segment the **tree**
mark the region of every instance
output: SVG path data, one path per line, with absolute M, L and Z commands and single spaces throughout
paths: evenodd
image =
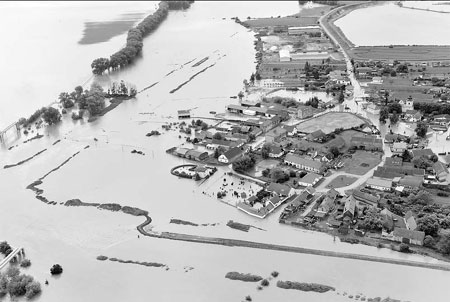
M 224 139 L 223 138 L 221 133 L 217 132 L 213 135 L 213 139 L 220 140 Z
M 30 299 L 32 298 L 41 292 L 41 286 L 39 282 L 35 281 L 31 281 L 25 286 L 26 292 L 25 294 L 26 298 Z
M 320 101 L 317 96 L 315 96 L 311 98 L 307 101 L 305 103 L 306 106 L 310 106 L 314 108 L 318 108 L 319 103 Z
M 359 223 L 359 226 L 364 229 L 368 231 L 379 231 L 382 229 L 383 225 L 383 218 L 381 214 L 375 209 L 370 209 L 366 212 L 364 220 Z
M 253 72 L 250 77 L 250 81 L 252 85 L 254 84 L 255 80 L 255 75 Z
M 397 102 L 394 102 L 388 105 L 388 112 L 391 113 L 395 113 L 399 114 L 402 113 L 402 109 L 401 105 Z
M 435 236 L 436 236 L 439 230 L 440 224 L 439 226 L 439 221 L 436 215 L 434 214 L 429 214 L 418 219 L 417 224 L 419 230 L 423 231 L 426 235 Z
M 338 101 L 339 103 L 343 103 L 345 99 L 343 91 L 341 90 L 338 97 Z
M 402 157 L 403 161 L 406 162 L 410 162 L 412 157 L 408 150 L 404 150 L 404 151 L 401 157 Z
M 379 118 L 380 122 L 385 123 L 386 119 L 389 117 L 389 113 L 387 108 L 385 107 L 383 107 L 380 112 L 380 116 Z
M 244 94 L 241 90 L 238 94 L 239 100 L 242 100 L 243 96 L 244 98 Z
M 58 123 L 61 119 L 61 116 L 60 111 L 52 107 L 49 107 L 43 112 L 43 116 L 42 117 L 44 121 L 50 125 Z
M 438 250 L 443 254 L 446 255 L 450 255 L 450 233 L 445 233 L 447 234 L 443 234 L 437 245 Z
M 390 116 L 390 120 L 391 124 L 395 124 L 399 121 L 399 117 L 397 113 L 395 112 Z
M 424 190 L 420 190 L 417 194 L 410 194 L 408 198 L 408 202 L 412 204 L 415 204 L 428 205 L 433 201 L 432 197 L 430 193 Z
M 58 275 L 62 273 L 63 272 L 63 268 L 58 264 L 54 264 L 50 270 L 50 273 L 53 275 Z
M 423 169 L 427 169 L 427 168 L 432 166 L 433 164 L 433 162 L 426 157 L 424 156 L 417 157 L 417 156 L 412 159 L 412 162 L 416 168 Z
M 410 251 L 410 249 L 409 245 L 405 244 L 406 243 L 401 243 L 399 248 L 400 252 L 407 253 L 411 252 Z
M 418 122 L 415 130 L 416 134 L 420 137 L 425 137 L 427 133 L 427 125 L 423 122 Z
M 110 65 L 110 63 L 109 59 L 105 58 L 97 58 L 99 59 L 95 59 L 91 64 L 92 72 L 96 75 L 102 75 L 105 70 L 109 69 Z
M 233 162 L 232 166 L 233 170 L 240 172 L 244 172 L 254 167 L 256 161 L 254 157 L 250 155 L 246 155 L 242 157 L 234 162 Z
M 12 249 L 11 246 L 7 243 L 9 242 L 4 241 L 2 242 L 0 242 L 0 254 L 1 252 L 4 256 L 8 256 L 12 251 Z
M 31 265 L 31 261 L 28 259 L 24 259 L 20 262 L 20 266 L 23 267 L 29 267 Z
M 264 144 L 261 150 L 261 155 L 263 159 L 265 159 L 269 158 L 270 149 L 270 145 L 267 143 L 265 144 Z
M 432 236 L 428 235 L 426 235 L 424 239 L 423 244 L 424 246 L 432 248 L 433 246 L 434 248 L 435 241 L 434 243 L 434 238 Z
M 333 156 L 335 158 L 339 156 L 340 155 L 340 151 L 339 150 L 336 146 L 331 146 L 333 147 L 330 147 L 329 151 Z
M 282 183 L 289 180 L 290 176 L 286 172 L 279 168 L 274 168 L 273 170 L 272 168 L 270 175 L 271 177 L 275 182 Z

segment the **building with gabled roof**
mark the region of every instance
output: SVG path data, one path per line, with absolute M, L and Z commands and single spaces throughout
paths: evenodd
M 272 181 L 266 189 L 266 191 L 272 193 L 276 194 L 281 197 L 282 196 L 284 197 L 291 196 L 294 194 L 294 190 L 290 187 L 286 185 L 273 182 Z
M 304 158 L 297 155 L 292 154 L 288 154 L 285 158 L 284 162 L 288 164 L 296 167 L 303 170 L 310 171 L 320 174 L 321 174 L 325 171 L 325 166 L 322 162 L 313 160 L 311 159 Z
M 399 242 L 409 244 L 413 244 L 422 246 L 423 245 L 423 241 L 425 237 L 425 233 L 421 231 L 407 230 L 409 229 L 399 228 L 395 228 L 392 235 L 393 235 L 393 240 Z
M 236 147 L 232 148 L 231 148 L 219 156 L 218 160 L 219 162 L 228 164 L 231 163 L 240 157 L 243 153 L 243 152 L 240 148 Z

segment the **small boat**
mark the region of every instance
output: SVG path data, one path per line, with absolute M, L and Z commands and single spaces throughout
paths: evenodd
M 230 98 L 235 99 L 237 99 L 237 96 L 230 96 Z
M 216 114 L 216 111 L 211 111 L 208 113 L 212 114 Z

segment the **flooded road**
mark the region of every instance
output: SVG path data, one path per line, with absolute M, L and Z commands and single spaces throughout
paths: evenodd
M 44 287 L 40 301 L 136 301 L 175 301 L 241 301 L 248 294 L 256 301 L 293 300 L 322 301 L 349 301 L 342 293 L 361 294 L 367 297 L 390 297 L 412 301 L 429 301 L 429 292 L 433 293 L 433 301 L 448 301 L 446 285 L 450 279 L 448 272 L 272 251 L 206 245 L 139 237 L 136 227 L 144 218 L 87 207 L 64 207 L 58 203 L 77 197 L 85 202 L 116 203 L 137 207 L 149 211 L 154 231 L 166 231 L 240 239 L 428 262 L 436 260 L 415 255 L 404 255 L 385 249 L 341 243 L 329 235 L 292 228 L 278 223 L 279 210 L 261 221 L 201 193 L 214 178 L 200 185 L 190 180 L 176 178 L 169 173 L 171 167 L 184 163 L 182 159 L 166 154 L 165 149 L 184 143 L 177 131 L 165 131 L 160 128 L 163 123 L 176 121 L 176 110 L 189 108 L 196 117 L 210 116 L 209 111 L 222 112 L 227 104 L 237 102 L 229 97 L 242 90 L 242 81 L 254 71 L 253 33 L 229 19 L 236 16 L 240 18 L 291 14 L 298 11 L 297 2 L 265 3 L 257 4 L 224 2 L 220 8 L 209 2 L 198 2 L 185 12 L 173 12 L 157 31 L 145 39 L 142 57 L 132 66 L 118 73 L 103 76 L 100 81 L 106 85 L 109 81 L 122 79 L 136 84 L 138 89 L 159 83 L 139 95 L 136 99 L 127 101 L 103 117 L 92 123 L 72 122 L 68 116 L 62 125 L 40 131 L 45 137 L 0 152 L 0 166 L 17 162 L 47 148 L 45 152 L 21 166 L 0 170 L 0 240 L 7 240 L 14 246 L 24 246 L 33 264 L 27 271 L 43 283 L 48 278 L 50 285 Z M 224 279 L 225 274 L 230 271 L 254 273 L 267 277 L 274 269 L 280 272 L 279 280 L 321 283 L 336 287 L 337 291 L 323 294 L 284 290 L 276 287 L 273 279 L 269 287 L 259 292 L 257 285 Z M 48 176 L 40 187 L 48 199 L 59 204 L 49 205 L 36 199 L 33 192 L 25 189 L 27 185 L 59 165 L 79 150 L 78 155 L 61 168 Z M 96 260 L 97 255 L 167 264 L 168 269 Z M 256 226 L 265 230 L 251 229 L 248 233 L 228 228 L 225 224 L 229 219 Z M 216 225 L 198 227 L 170 224 L 171 218 Z M 58 278 L 51 278 L 48 269 L 55 263 L 61 263 L 65 272 Z M 173 94 L 169 92 L 207 66 L 215 64 Z M 152 129 L 162 132 L 161 136 L 145 137 Z M 145 156 L 130 153 L 133 149 L 143 150 Z M 191 66 L 206 56 L 207 61 L 196 67 Z M 226 167 L 220 169 L 216 177 L 227 171 Z M 53 145 L 58 138 L 61 142 Z

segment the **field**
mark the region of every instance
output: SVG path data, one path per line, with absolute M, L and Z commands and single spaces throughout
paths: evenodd
M 262 18 L 247 20 L 243 22 L 251 27 L 260 27 L 289 26 L 300 26 L 317 25 L 318 17 L 283 17 L 281 18 Z
M 356 60 L 390 60 L 413 61 L 422 61 L 445 60 L 450 60 L 450 46 L 394 46 L 392 49 L 387 46 L 362 46 L 349 49 L 349 55 Z
M 377 152 L 373 152 L 357 150 L 353 155 L 352 158 L 346 158 L 344 161 L 344 171 L 351 174 L 359 175 L 363 175 L 376 166 L 381 162 L 381 153 Z
M 327 188 L 339 188 L 348 186 L 354 183 L 358 178 L 344 175 L 340 175 L 342 176 L 336 176 L 327 186 Z
M 333 132 L 337 128 L 342 128 L 346 129 L 363 124 L 365 121 L 354 115 L 349 113 L 332 112 L 323 115 L 309 120 L 299 124 L 298 127 L 299 131 L 307 133 L 311 133 L 317 130 L 321 130 L 327 134 Z
M 431 86 L 413 86 L 412 80 L 402 77 L 383 77 L 383 84 L 368 84 L 368 86 L 372 92 L 375 92 L 382 89 L 389 90 L 390 92 L 390 97 L 394 99 L 405 99 L 410 96 L 414 99 L 419 99 L 422 101 L 433 101 L 433 94 L 426 94 L 426 91 L 433 87 Z

